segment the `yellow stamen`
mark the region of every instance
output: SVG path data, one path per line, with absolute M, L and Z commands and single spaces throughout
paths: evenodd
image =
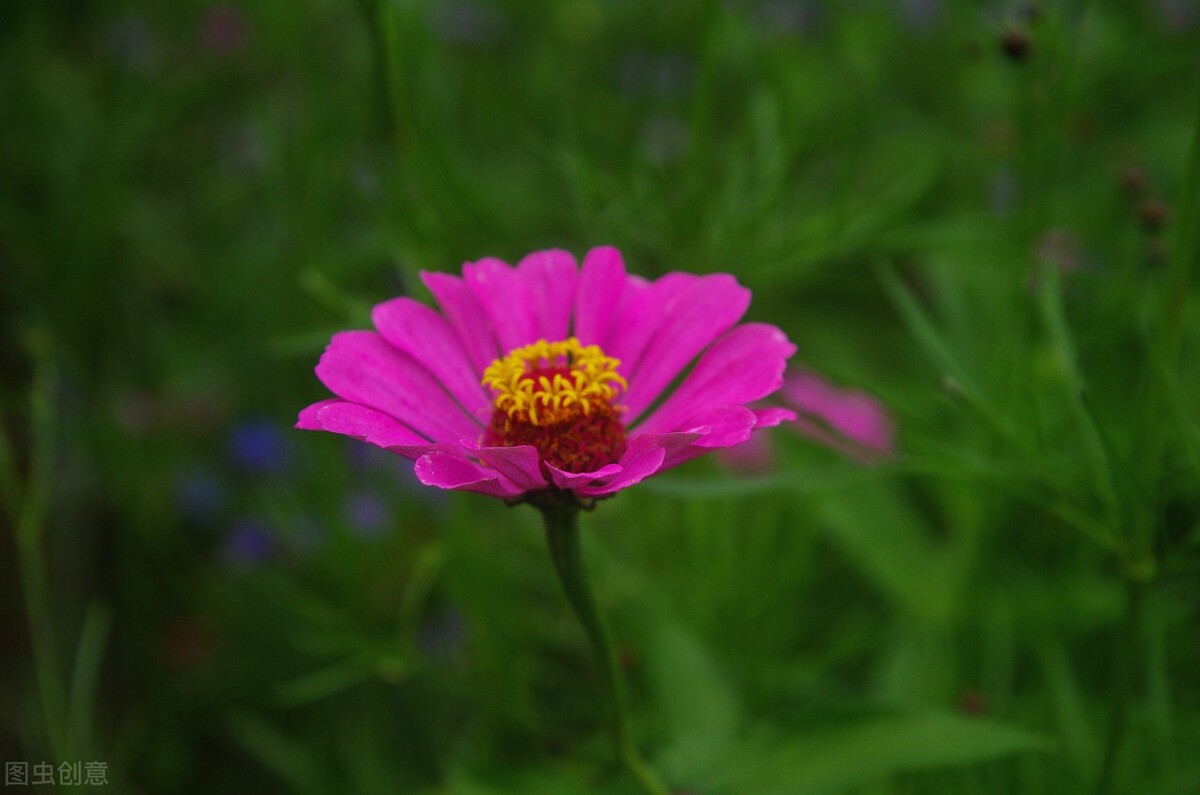
M 612 402 L 628 385 L 617 371 L 620 361 L 605 355 L 598 345 L 582 346 L 575 336 L 559 342 L 550 342 L 543 340 L 511 351 L 505 356 L 494 360 L 485 370 L 482 383 L 492 389 L 495 395 L 494 405 L 513 419 L 527 420 L 534 425 L 551 425 L 582 413 L 587 416 L 595 405 Z

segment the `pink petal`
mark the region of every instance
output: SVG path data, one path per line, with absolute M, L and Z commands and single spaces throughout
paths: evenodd
M 563 250 L 548 250 L 533 253 L 523 258 L 518 265 L 518 272 L 524 279 L 532 305 L 535 326 L 534 339 L 542 338 L 552 342 L 568 338 L 572 310 L 575 299 L 578 273 L 574 256 Z
M 548 484 L 540 469 L 541 459 L 536 448 L 529 445 L 506 447 L 483 447 L 468 440 L 464 440 L 459 444 L 494 469 L 523 491 L 530 491 L 546 488 Z
M 619 372 L 628 379 L 635 372 L 644 351 L 663 320 L 663 308 L 677 299 L 678 295 L 698 279 L 694 275 L 683 273 L 670 273 L 651 283 L 634 276 L 627 277 L 620 302 L 610 328 L 608 344 L 604 348 L 606 354 L 620 360 Z
M 607 345 L 610 327 L 616 314 L 627 279 L 622 256 L 616 248 L 606 246 L 592 249 L 586 256 L 579 276 L 579 283 L 575 301 L 574 324 L 573 334 L 585 345 L 598 344 L 607 351 Z
M 662 446 L 649 447 L 636 455 L 625 458 L 626 463 L 622 465 L 622 472 L 603 485 L 591 485 L 578 488 L 577 492 L 585 496 L 600 496 L 613 493 L 636 484 L 658 472 L 662 466 L 667 452 Z
M 680 431 L 702 432 L 702 436 L 693 443 L 693 447 L 706 448 L 726 447 L 745 442 L 750 436 L 758 421 L 758 417 L 754 411 L 745 406 L 727 405 L 702 411 L 681 425 Z
M 726 467 L 733 471 L 751 473 L 765 473 L 773 468 L 773 450 L 769 435 L 764 433 L 752 433 L 748 440 L 716 451 L 717 456 Z M 773 407 L 752 409 L 755 416 L 754 431 L 774 427 L 784 422 L 795 420 L 796 414 L 790 410 Z
M 607 481 L 576 487 L 576 492 L 584 496 L 600 496 L 613 493 L 636 484 L 667 467 L 666 461 L 673 456 L 678 455 L 702 435 L 695 432 L 637 436 L 630 439 L 627 450 L 619 462 L 621 472 Z
M 738 326 L 728 331 L 708 348 L 677 390 L 650 416 L 636 428 L 641 432 L 652 433 L 674 430 L 678 424 L 701 409 L 718 405 L 746 403 L 769 395 L 782 385 L 786 359 L 797 350 L 779 329 L 771 325 L 752 323 Z
M 609 464 L 591 472 L 573 473 L 562 470 L 549 463 L 546 463 L 555 486 L 564 490 L 576 490 L 600 480 L 610 478 L 621 473 L 623 469 L 621 465 L 617 463 Z
M 475 372 L 481 377 L 484 370 L 498 355 L 497 343 L 488 318 L 481 305 L 464 281 L 449 274 L 422 271 L 420 277 L 430 291 L 456 334 Z
M 401 297 L 378 305 L 372 311 L 372 322 L 387 341 L 426 367 L 473 417 L 479 418 L 487 412 L 489 401 L 481 385 L 480 378 L 449 323 L 436 311 L 410 298 Z
M 750 474 L 762 474 L 773 470 L 774 456 L 770 435 L 762 433 L 754 433 L 746 442 L 716 451 L 716 455 L 723 466 L 734 472 Z
M 537 341 L 536 327 L 533 309 L 533 299 L 524 280 L 515 269 L 500 260 L 493 258 L 487 258 L 463 266 L 465 281 L 489 319 L 502 353 Z
M 432 441 L 450 441 L 479 435 L 480 426 L 466 415 L 429 372 L 410 356 L 391 346 L 379 334 L 363 331 L 349 331 L 335 334 L 316 368 L 317 377 L 338 397 L 372 408 L 391 416 Z
M 318 416 L 320 411 L 332 405 L 340 405 L 345 403 L 339 399 L 334 398 L 323 400 L 308 406 L 301 410 L 298 416 L 295 428 L 303 430 L 324 430 L 318 420 Z
M 743 443 L 749 439 L 758 419 L 754 411 L 743 406 L 730 405 L 704 411 L 682 424 L 679 430 L 672 433 L 651 435 L 655 438 L 685 436 L 692 437 L 692 441 L 685 446 L 670 447 L 661 469 L 670 469 L 716 448 L 724 448 Z
M 412 459 L 429 450 L 431 443 L 394 419 L 382 413 L 361 405 L 332 398 L 309 406 L 300 413 L 296 427 L 305 430 L 320 430 L 353 437 Z
M 797 419 L 796 413 L 788 409 L 773 407 L 754 409 L 756 420 L 755 429 L 775 427 L 785 422 L 794 421 Z
M 452 451 L 439 449 L 427 453 L 419 458 L 414 467 L 415 476 L 423 484 L 440 488 L 474 492 L 499 497 L 513 497 L 521 494 L 522 490 L 495 471 L 472 462 L 464 456 Z
M 853 390 L 842 390 L 832 385 L 816 374 L 805 371 L 797 371 L 787 376 L 782 392 L 783 399 L 803 415 L 804 422 L 797 427 L 813 429 L 813 419 L 824 424 L 850 442 L 884 455 L 894 453 L 894 427 L 886 409 L 874 398 L 864 392 Z M 830 444 L 827 438 L 821 438 L 822 443 Z
M 631 423 L 684 368 L 687 364 L 719 335 L 737 322 L 749 307 L 751 291 L 740 286 L 734 277 L 724 274 L 715 274 L 697 279 L 670 299 L 662 308 L 662 321 L 650 340 L 637 368 L 629 379 L 629 389 L 622 401 L 629 409 L 628 418 Z

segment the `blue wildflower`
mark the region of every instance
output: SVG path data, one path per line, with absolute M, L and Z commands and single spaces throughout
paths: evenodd
M 173 483 L 173 493 L 175 502 L 181 514 L 186 520 L 201 524 L 213 521 L 225 506 L 227 499 L 227 489 L 210 468 L 196 466 L 176 472 Z
M 235 466 L 245 471 L 257 473 L 275 473 L 285 471 L 290 460 L 291 447 L 282 429 L 278 424 L 266 419 L 256 419 L 242 422 L 234 428 L 229 440 L 229 454 Z
M 377 537 L 387 529 L 391 519 L 391 512 L 388 505 L 377 495 L 368 491 L 361 491 L 348 496 L 344 506 L 344 516 L 349 525 L 359 534 L 365 537 Z
M 221 556 L 225 563 L 233 568 L 244 569 L 255 567 L 278 557 L 279 551 L 279 542 L 272 528 L 260 520 L 254 519 L 242 519 L 234 524 L 222 547 Z

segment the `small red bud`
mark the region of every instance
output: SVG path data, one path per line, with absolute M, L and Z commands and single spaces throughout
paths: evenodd
M 1028 57 L 1032 43 L 1028 32 L 1022 28 L 1013 27 L 1005 31 L 1001 36 L 1000 41 L 1001 49 L 1005 56 L 1016 62 L 1023 61 Z
M 1138 214 L 1143 227 L 1147 232 L 1155 232 L 1160 230 L 1169 222 L 1171 214 L 1170 206 L 1160 199 L 1148 198 L 1141 201 L 1138 206 Z
M 986 702 L 983 693 L 978 690 L 973 689 L 964 691 L 960 696 L 959 701 L 959 707 L 962 713 L 971 717 L 975 717 L 982 716 L 986 711 Z
M 1122 190 L 1131 198 L 1141 198 L 1146 192 L 1148 188 L 1148 181 L 1144 170 L 1136 166 L 1128 166 L 1121 171 L 1119 179 Z

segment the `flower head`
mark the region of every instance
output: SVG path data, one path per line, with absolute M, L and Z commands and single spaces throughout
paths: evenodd
M 442 273 L 421 274 L 442 312 L 409 298 L 397 298 L 374 307 L 372 319 L 377 331 L 349 331 L 335 335 L 316 368 L 317 377 L 337 396 L 303 409 L 296 427 L 350 435 L 415 461 L 415 474 L 423 484 L 514 499 L 538 492 L 568 492 L 582 498 L 604 497 L 710 450 L 744 443 L 755 429 L 773 426 L 796 415 L 788 409 L 746 406 L 780 389 L 785 362 L 796 349 L 777 327 L 758 323 L 737 324 L 749 305 L 750 293 L 731 276 L 672 273 L 652 282 L 626 274 L 621 255 L 611 247 L 590 250 L 580 268 L 572 255 L 558 250 L 530 253 L 515 268 L 493 258 L 465 264 L 462 278 Z

